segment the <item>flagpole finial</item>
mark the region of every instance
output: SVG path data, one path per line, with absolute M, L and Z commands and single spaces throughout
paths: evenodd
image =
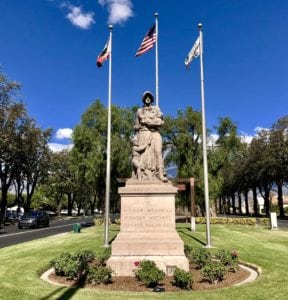
M 198 23 L 198 29 L 201 30 L 203 26 L 202 23 Z
M 154 14 L 156 18 L 158 17 L 158 13 L 156 11 L 155 14 Z
M 109 30 L 112 30 L 113 29 L 113 25 L 110 24 L 109 26 Z

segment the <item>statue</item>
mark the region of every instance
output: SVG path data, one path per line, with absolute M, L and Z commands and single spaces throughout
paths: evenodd
M 163 183 L 168 181 L 164 173 L 164 164 L 162 156 L 162 139 L 159 130 L 164 121 L 163 120 L 163 115 L 158 106 L 152 106 L 154 98 L 151 92 L 147 91 L 143 94 L 142 101 L 143 99 L 143 107 L 138 109 L 135 122 L 134 128 L 136 132 L 136 135 L 133 140 L 132 162 L 133 168 L 132 178 L 135 178 L 139 180 L 161 180 Z

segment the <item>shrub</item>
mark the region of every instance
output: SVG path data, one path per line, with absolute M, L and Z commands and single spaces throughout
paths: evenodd
M 193 279 L 192 274 L 192 273 L 184 271 L 184 270 L 177 268 L 176 268 L 174 272 L 174 282 L 172 283 L 176 284 L 174 285 L 182 289 L 188 289 L 192 288 Z
M 217 284 L 219 281 L 223 280 L 223 278 L 226 272 L 227 272 L 225 266 L 220 262 L 215 261 L 211 261 L 205 265 L 201 271 L 202 274 L 204 278 L 208 280 L 211 283 Z
M 111 255 L 111 248 L 105 248 L 103 253 L 102 253 L 96 257 L 94 258 L 93 265 L 96 266 L 106 266 L 106 263 L 108 259 Z
M 271 208 L 271 212 L 276 212 L 277 215 L 279 215 L 280 211 L 279 206 L 277 205 L 272 205 Z
M 50 261 L 50 264 L 55 270 L 56 275 L 61 276 L 66 276 L 66 268 L 67 264 L 69 264 L 72 259 L 72 255 L 69 253 L 65 252 L 61 254 L 59 258 L 56 258 Z
M 107 284 L 111 282 L 112 274 L 112 270 L 110 267 L 102 266 L 90 266 L 87 273 L 87 282 L 95 285 L 98 284 Z
M 102 226 L 104 223 L 104 219 L 102 218 L 98 218 L 94 220 L 95 226 Z
M 193 253 L 192 255 L 193 251 L 193 248 L 190 246 L 185 244 L 184 247 L 184 252 L 189 261 L 189 262 L 193 261 Z
M 121 219 L 120 218 L 116 218 L 114 222 L 116 223 L 114 224 L 120 225 L 121 223 Z
M 142 260 L 144 261 L 140 262 L 139 266 L 134 272 L 137 279 L 141 281 L 148 287 L 153 287 L 157 286 L 158 282 L 164 279 L 165 275 L 165 274 L 162 270 L 158 269 L 154 261 L 146 260 Z
M 270 219 L 268 218 L 260 218 L 258 219 L 260 224 L 264 226 L 270 226 Z
M 81 274 L 83 269 L 83 265 L 81 264 L 79 265 L 78 263 L 70 253 L 62 253 L 59 258 L 53 259 L 50 263 L 52 267 L 54 267 L 56 275 L 68 277 L 66 278 L 70 279 L 78 279 Z
M 210 223 L 213 224 L 233 224 L 244 225 L 248 225 L 255 226 L 256 224 L 256 218 L 235 218 L 211 217 L 210 219 Z M 196 223 L 199 224 L 206 224 L 206 218 L 204 217 L 196 217 Z
M 196 264 L 197 268 L 201 269 L 203 267 L 209 262 L 211 261 L 211 256 L 210 252 L 206 251 L 208 250 L 204 248 L 197 248 L 192 251 L 192 258 L 194 263 Z
M 221 260 L 219 261 L 225 265 L 229 264 L 229 263 L 232 259 L 229 251 L 227 250 L 221 249 L 215 254 L 215 258 Z
M 216 254 L 214 258 L 219 259 L 222 264 L 227 267 L 229 271 L 234 272 L 238 269 L 238 263 L 239 261 L 238 254 L 235 250 L 231 252 L 230 252 L 227 250 L 220 249 Z
M 187 257 L 192 251 L 193 250 L 192 246 L 185 244 L 184 247 L 184 252 Z
M 95 253 L 91 250 L 81 250 L 76 252 L 75 251 L 74 258 L 75 256 L 76 260 L 80 261 L 91 262 L 94 258 L 95 260 Z
M 103 218 L 98 218 L 94 219 L 94 222 L 95 226 L 103 226 L 105 221 L 105 219 Z M 110 226 L 111 224 L 111 220 L 109 217 L 109 222 L 108 222 Z
M 95 256 L 93 252 L 89 250 L 83 250 L 76 252 L 72 255 L 72 254 L 66 252 L 61 254 L 59 258 L 54 259 L 50 261 L 50 266 L 54 267 L 56 275 L 60 276 L 64 276 L 68 279 L 79 279 L 88 269 L 88 262 L 90 262 Z
M 111 247 L 107 248 L 105 248 L 103 253 L 98 257 L 101 258 L 106 261 L 107 259 L 108 261 L 108 259 L 111 255 Z
M 245 218 L 245 222 L 246 220 L 245 225 L 249 225 L 254 226 L 256 225 L 256 218 Z

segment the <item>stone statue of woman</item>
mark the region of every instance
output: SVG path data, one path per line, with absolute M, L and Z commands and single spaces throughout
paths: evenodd
M 152 106 L 154 98 L 151 92 L 147 91 L 143 94 L 142 100 L 143 102 L 143 107 L 137 110 L 134 128 L 136 132 L 136 135 L 133 140 L 133 156 L 132 160 L 133 168 L 133 172 L 132 177 L 141 180 L 156 180 L 158 179 L 164 182 L 168 181 L 164 173 L 164 164 L 162 154 L 162 139 L 159 130 L 164 121 L 163 120 L 163 115 L 158 106 Z

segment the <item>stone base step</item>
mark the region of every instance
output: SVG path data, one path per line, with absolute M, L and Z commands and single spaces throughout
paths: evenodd
M 167 276 L 172 276 L 176 267 L 177 267 L 186 271 L 189 271 L 189 264 L 188 260 L 184 255 L 174 256 L 162 256 L 156 255 L 152 256 L 146 255 L 128 256 L 122 255 L 116 256 L 112 255 L 107 262 L 107 266 L 111 267 L 114 272 L 113 276 L 135 276 L 133 271 L 137 268 L 137 264 L 144 260 L 151 260 L 155 262 L 158 268 L 164 271 Z

